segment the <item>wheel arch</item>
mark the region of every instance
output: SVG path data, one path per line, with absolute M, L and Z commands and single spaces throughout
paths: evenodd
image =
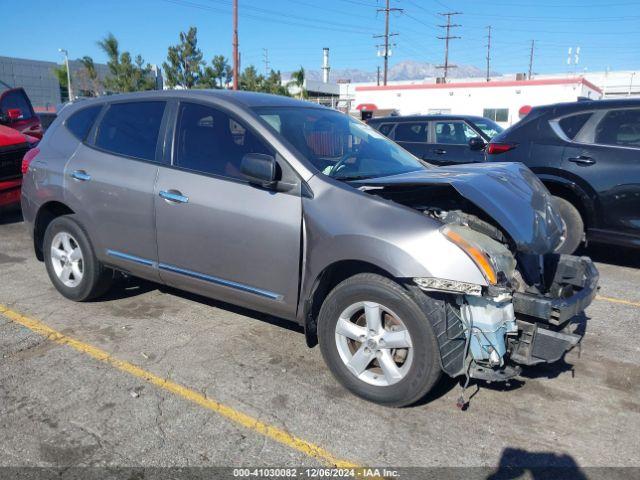
M 592 200 L 589 195 L 573 182 L 555 177 L 551 177 L 541 176 L 541 180 L 552 195 L 565 199 L 573 205 L 579 212 L 585 224 L 585 228 L 592 227 L 596 224 L 595 211 L 595 207 Z
M 75 213 L 70 207 L 63 203 L 58 201 L 49 201 L 41 206 L 38 210 L 34 222 L 33 233 L 34 251 L 38 260 L 43 261 L 44 259 L 43 248 L 44 234 L 48 226 L 54 219 L 64 215 L 69 215 Z
M 343 281 L 357 274 L 364 273 L 375 273 L 395 281 L 399 281 L 391 273 L 378 266 L 368 262 L 359 260 L 339 260 L 325 267 L 320 274 L 316 277 L 308 294 L 304 300 L 302 316 L 306 342 L 309 347 L 313 347 L 318 344 L 317 337 L 317 318 L 322 304 L 329 293 L 336 286 Z

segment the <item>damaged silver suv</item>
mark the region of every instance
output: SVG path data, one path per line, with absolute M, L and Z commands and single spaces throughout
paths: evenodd
M 571 319 L 591 303 L 597 288 L 598 274 L 589 258 L 554 254 L 555 247 L 562 241 L 563 225 L 543 184 L 521 164 L 485 164 L 435 168 L 419 160 L 371 128 L 339 112 L 289 98 L 243 92 L 169 91 L 114 96 L 74 104 L 61 112 L 30 159 L 22 190 L 23 215 L 33 236 L 36 256 L 44 262 L 51 281 L 62 295 L 78 302 L 100 297 L 119 271 L 292 320 L 303 326 L 308 345 L 319 343 L 324 359 L 336 378 L 353 393 L 382 405 L 401 406 L 414 403 L 430 391 L 441 374 L 501 382 L 519 374 L 520 366 L 557 361 L 581 340 Z

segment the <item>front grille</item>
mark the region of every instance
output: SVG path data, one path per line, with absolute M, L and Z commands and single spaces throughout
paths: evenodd
M 24 155 L 28 150 L 28 146 L 22 146 L 16 149 L 14 146 L 12 149 L 0 149 L 0 181 L 12 180 L 21 176 L 21 166 Z

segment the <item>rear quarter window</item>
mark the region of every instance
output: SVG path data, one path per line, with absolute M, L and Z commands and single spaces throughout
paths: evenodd
M 148 101 L 144 102 L 132 102 L 111 104 L 101 120 L 96 137 L 95 146 L 112 153 L 150 161 L 155 161 L 156 148 L 165 106 L 165 101 Z
M 582 113 L 562 118 L 558 123 L 563 133 L 571 140 L 573 140 L 592 115 L 592 112 L 588 112 L 586 113 Z
M 72 114 L 65 122 L 67 128 L 78 140 L 83 141 L 85 140 L 95 121 L 102 108 L 102 105 L 96 105 L 90 107 L 84 108 Z

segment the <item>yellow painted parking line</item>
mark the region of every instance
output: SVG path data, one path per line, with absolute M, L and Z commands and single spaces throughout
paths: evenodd
M 97 360 L 108 364 L 115 368 L 170 392 L 214 412 L 231 421 L 241 426 L 265 436 L 277 442 L 300 452 L 308 456 L 339 468 L 359 468 L 356 464 L 336 457 L 321 447 L 303 439 L 293 435 L 282 429 L 261 421 L 231 407 L 209 398 L 198 392 L 167 379 L 163 378 L 125 361 L 113 357 L 109 353 L 98 348 L 65 335 L 37 320 L 21 314 L 0 303 L 0 314 L 14 322 L 23 326 L 37 333 L 58 344 L 68 346 Z
M 611 297 L 602 296 L 598 295 L 595 300 L 599 300 L 614 303 L 627 305 L 631 306 L 640 307 L 640 302 L 635 302 L 622 299 L 619 299 Z

